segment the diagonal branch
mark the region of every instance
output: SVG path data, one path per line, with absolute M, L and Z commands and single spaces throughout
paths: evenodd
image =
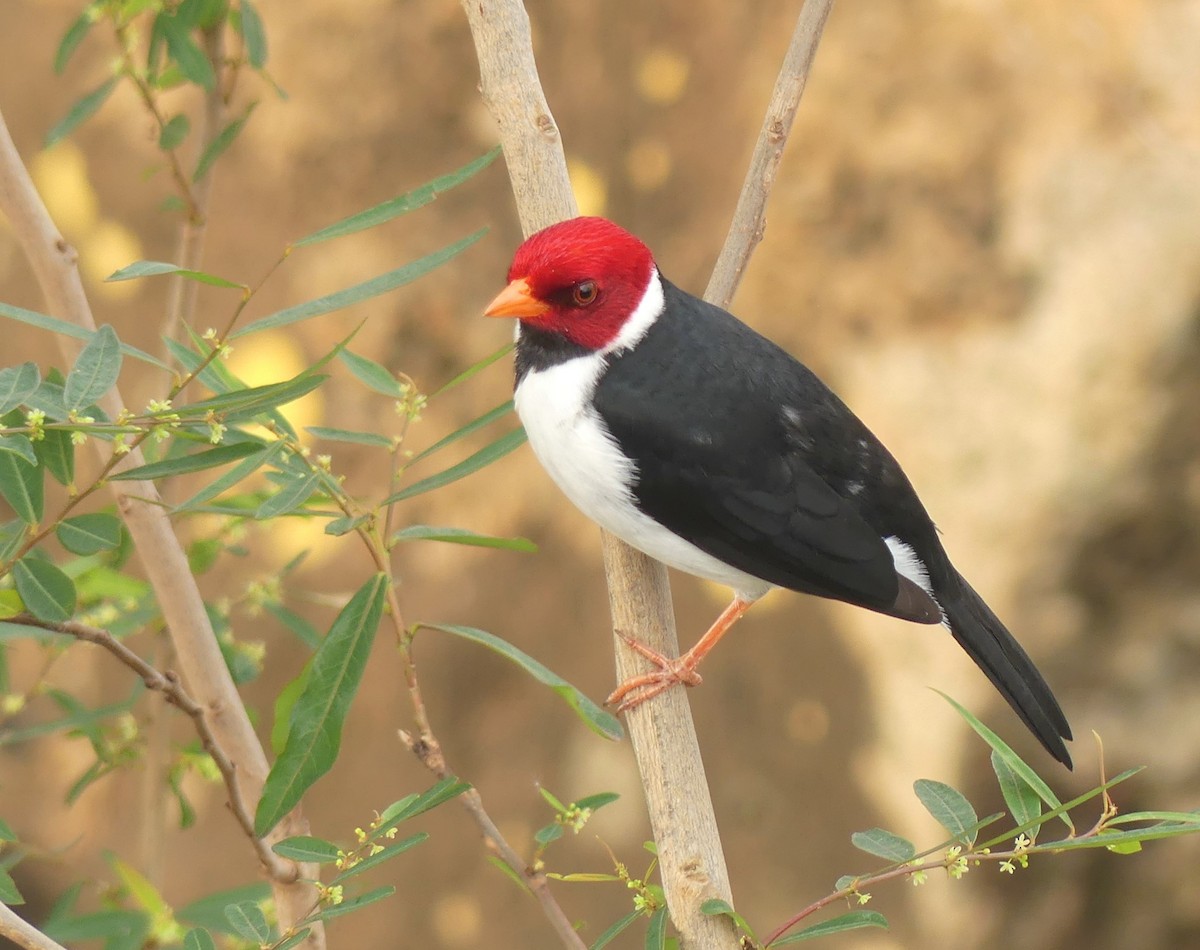
M 63 946 L 46 936 L 18 915 L 7 905 L 0 903 L 0 937 L 6 938 L 24 950 L 67 950 Z

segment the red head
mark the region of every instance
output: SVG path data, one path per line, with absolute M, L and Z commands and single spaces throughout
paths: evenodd
M 563 336 L 579 345 L 598 350 L 611 342 L 644 296 L 654 265 L 651 253 L 641 241 L 612 222 L 598 217 L 578 217 L 551 226 L 531 236 L 518 248 L 508 273 L 509 285 L 489 305 L 484 315 L 516 317 L 529 326 Z

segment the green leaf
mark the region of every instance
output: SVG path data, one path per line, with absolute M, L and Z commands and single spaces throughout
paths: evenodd
M 997 751 L 993 750 L 991 754 L 991 763 L 999 784 L 1000 789 L 1014 822 L 1019 825 L 1024 824 L 1040 816 L 1041 810 L 1041 800 L 1037 794 Z
M 158 143 L 159 150 L 170 151 L 178 147 L 185 139 L 190 130 L 190 122 L 187 116 L 181 113 L 174 116 L 167 121 L 160 132 Z
M 90 341 L 98 331 L 89 330 L 67 321 L 0 302 L 0 315 L 26 325 L 45 330 L 75 339 Z M 154 356 L 126 343 L 121 343 L 120 348 L 123 354 L 166 370 L 172 369 L 166 363 Z
M 295 836 L 281 840 L 272 846 L 272 850 L 280 856 L 300 862 L 320 864 L 336 862 L 343 853 L 336 844 L 311 836 Z
M 443 448 L 448 445 L 504 416 L 514 408 L 513 400 L 509 400 L 486 413 L 446 436 L 411 459 L 408 464 L 411 465 Z
M 590 946 L 589 950 L 601 950 L 626 929 L 643 916 L 641 910 L 634 910 L 616 922 L 604 931 Z
M 550 824 L 543 827 L 536 832 L 534 836 L 535 842 L 540 846 L 544 847 L 552 842 L 561 838 L 564 834 L 564 828 L 558 824 Z
M 70 944 L 86 940 L 106 939 L 105 950 L 135 950 L 143 946 L 149 929 L 149 922 L 145 915 L 136 911 L 114 909 L 101 911 L 76 917 L 56 920 L 52 926 L 49 921 L 42 929 L 46 935 L 57 941 Z
M 1109 819 L 1106 825 L 1113 826 L 1139 821 L 1149 821 L 1168 822 L 1184 824 L 1200 824 L 1200 811 L 1183 812 L 1155 810 L 1149 811 L 1132 812 Z
M 340 873 L 334 878 L 332 883 L 340 883 L 354 876 L 372 868 L 403 853 L 428 839 L 428 832 L 419 832 L 407 838 L 384 847 L 382 851 L 363 859 L 357 864 Z
M 307 920 L 327 920 L 356 911 L 368 905 L 391 896 L 396 892 L 395 886 L 387 885 L 370 891 L 358 897 L 344 900 L 342 903 L 324 908 Z
M 471 378 L 506 355 L 514 349 L 515 344 L 510 342 L 506 344 L 458 374 L 433 393 L 431 398 L 442 394 L 452 389 Z
M 30 466 L 36 466 L 38 460 L 33 445 L 27 436 L 19 434 L 0 436 L 0 452 L 8 453 L 25 462 Z
M 432 809 L 458 796 L 471 788 L 469 784 L 461 781 L 453 776 L 447 776 L 420 795 L 409 795 L 388 807 L 381 815 L 375 835 L 379 836 L 400 823 Z
M 192 177 L 193 184 L 204 178 L 213 162 L 225 151 L 231 146 L 241 132 L 257 103 L 251 103 L 242 116 L 231 122 L 206 146 L 199 159 Z
M 390 370 L 375 361 L 347 350 L 342 350 L 337 356 L 358 380 L 374 391 L 393 398 L 404 398 L 405 388 L 397 379 Z
M 646 950 L 665 950 L 668 914 L 666 905 L 658 908 L 651 917 L 648 926 L 644 944 Z
M 270 929 L 262 910 L 257 902 L 247 901 L 230 905 L 224 909 L 225 916 L 233 930 L 244 939 L 260 944 L 266 943 L 270 936 Z
M 255 69 L 262 69 L 267 59 L 267 42 L 264 28 L 260 16 L 249 0 L 240 0 L 240 23 L 248 60 Z
M 40 382 L 40 375 L 37 365 L 31 361 L 19 365 L 0 369 L 0 416 L 19 406 L 37 389 Z
M 424 525 L 412 525 L 397 532 L 391 537 L 393 542 L 420 540 L 430 540 L 465 545 L 512 550 L 536 554 L 537 546 L 532 542 L 522 537 L 504 538 L 477 534 L 465 529 L 445 527 L 435 527 Z
M 18 840 L 15 834 L 7 823 L 0 818 L 0 842 L 14 842 Z
M 741 931 L 750 937 L 753 943 L 758 944 L 754 932 L 745 919 L 738 913 L 725 900 L 713 898 L 703 902 L 700 909 L 703 914 L 711 916 L 721 915 L 728 916 Z
M 70 59 L 93 25 L 95 19 L 90 5 L 72 24 L 64 35 L 56 51 L 53 67 L 55 73 L 60 74 L 64 71 Z
M 303 477 L 288 477 L 283 487 L 264 501 L 254 513 L 254 519 L 265 520 L 291 513 L 305 504 L 318 488 L 320 480 L 317 473 L 311 472 Z
M 233 414 L 252 414 L 275 408 L 301 398 L 321 385 L 328 377 L 320 374 L 310 375 L 307 371 L 291 379 L 280 382 L 230 391 L 191 404 L 186 407 L 189 415 L 213 413 L 224 413 L 231 419 Z
M 270 738 L 273 753 L 278 757 L 284 750 L 291 728 L 293 711 L 307 684 L 312 661 L 304 666 L 299 675 L 282 689 L 276 698 L 274 706 L 274 720 Z
M 44 482 L 43 473 L 40 467 L 31 466 L 24 460 L 9 452 L 1 452 L 0 457 L 0 493 L 20 518 L 28 525 L 35 525 L 40 521 L 44 510 Z
M 6 869 L 0 867 L 0 903 L 10 906 L 19 906 L 26 902 L 16 886 L 14 881 Z
M 257 441 L 246 441 L 216 447 L 184 456 L 146 464 L 108 476 L 112 480 L 153 480 L 205 470 L 230 463 L 262 451 L 265 445 Z M 274 444 L 267 446 L 273 448 Z
M 893 863 L 903 863 L 912 859 L 916 852 L 915 846 L 909 840 L 880 828 L 873 828 L 866 831 L 852 833 L 850 842 L 858 849 Z
M 485 228 L 440 250 L 380 276 L 345 289 L 277 312 L 259 319 L 234 332 L 231 337 L 236 338 L 265 330 L 284 326 L 344 308 L 380 295 L 412 282 L 449 260 L 476 242 L 487 232 Z
M 331 536 L 341 536 L 349 533 L 365 523 L 370 519 L 370 515 L 359 515 L 352 517 L 342 517 L 334 519 L 327 523 L 324 530 L 324 533 Z
M 73 482 L 75 469 L 75 446 L 71 438 L 71 432 L 64 429 L 46 429 L 41 440 L 32 445 L 37 459 L 60 484 L 68 486 Z
M 305 941 L 313 928 L 305 927 L 272 948 L 272 950 L 291 950 Z
M 384 448 L 390 450 L 393 444 L 391 439 L 385 436 L 374 433 L 319 426 L 307 426 L 306 431 L 319 439 L 367 445 Z
M 245 285 L 205 272 L 183 268 L 167 262 L 140 260 L 118 270 L 106 278 L 106 282 L 116 282 L 162 275 L 174 275 L 201 283 L 218 287 L 248 289 Z
M 96 402 L 114 386 L 119 374 L 122 358 L 119 339 L 110 325 L 105 324 L 100 328 L 79 354 L 64 384 L 64 401 L 68 409 L 78 411 Z
M 50 129 L 46 136 L 44 147 L 49 148 L 68 135 L 77 127 L 96 112 L 111 94 L 117 83 L 117 77 L 112 77 L 96 89 L 78 100 L 69 110 L 66 116 Z
M 946 783 L 921 778 L 914 783 L 914 791 L 920 801 L 934 818 L 955 838 L 968 845 L 973 844 L 977 834 L 978 817 L 973 807 L 963 794 Z
M 525 443 L 527 439 L 524 428 L 518 428 L 506 434 L 461 462 L 434 475 L 418 481 L 393 494 L 383 501 L 381 507 L 389 505 L 444 486 L 467 476 L 500 459 Z
M 869 927 L 888 929 L 888 923 L 883 915 L 875 911 L 857 910 L 807 928 L 795 934 L 775 940 L 767 946 L 772 948 L 826 936 L 851 930 Z
M 313 625 L 304 618 L 278 603 L 266 603 L 266 609 L 302 642 L 311 649 L 315 649 L 320 645 L 321 637 Z
M 264 835 L 297 804 L 306 790 L 332 767 L 340 747 L 342 725 L 362 676 L 387 597 L 388 577 L 379 573 L 366 582 L 341 611 L 314 656 L 308 682 L 296 705 L 285 749 L 269 772 L 255 816 L 255 834 Z
M 135 868 L 110 853 L 106 857 L 110 866 L 117 875 L 125 891 L 137 906 L 153 919 L 167 920 L 171 918 L 172 910 L 155 886 Z
M 440 194 L 468 179 L 492 163 L 500 153 L 500 148 L 496 147 L 484 155 L 455 171 L 440 177 L 410 192 L 384 202 L 370 209 L 353 215 L 294 242 L 293 248 L 351 234 L 380 224 L 429 204 Z
M 583 797 L 579 799 L 574 803 L 577 808 L 595 811 L 606 805 L 617 801 L 620 797 L 618 793 L 606 792 Z
M 1108 851 L 1118 854 L 1125 855 L 1139 853 L 1142 849 L 1142 841 L 1137 839 L 1132 840 L 1125 840 L 1105 845 Z M 1107 836 L 1111 840 L 1114 835 L 1120 836 L 1124 837 L 1127 833 L 1116 829 L 1106 828 L 1101 828 L 1098 833 L 1101 836 Z
M 263 881 L 252 884 L 244 885 L 205 896 L 177 910 L 174 917 L 181 922 L 223 934 L 235 934 L 223 912 L 226 907 L 241 902 L 256 902 L 269 900 L 271 896 L 270 886 Z
M 554 690 L 577 713 L 587 726 L 602 737 L 617 740 L 624 735 L 619 722 L 576 688 L 530 656 L 501 638 L 476 628 L 458 625 L 422 623 L 418 626 L 437 630 L 466 639 L 485 646 L 519 666 L 538 681 Z
M 95 513 L 71 517 L 60 523 L 56 528 L 56 534 L 59 541 L 68 551 L 81 556 L 85 556 L 116 548 L 121 542 L 122 523 L 115 515 L 104 513 Z
M 207 91 L 212 90 L 216 81 L 214 70 L 206 55 L 192 37 L 189 24 L 181 17 L 163 14 L 157 18 L 157 23 L 166 42 L 170 57 L 189 81 L 201 86 Z
M 972 728 L 1042 800 L 1053 810 L 1060 806 L 1061 802 L 1041 777 L 1010 748 L 998 735 L 952 698 L 939 690 L 934 690 L 946 700 Z M 1074 833 L 1074 825 L 1068 813 L 1060 812 L 1059 817 L 1070 830 Z
M 217 950 L 216 945 L 212 937 L 206 929 L 200 928 L 193 928 L 185 934 L 183 942 L 183 950 Z

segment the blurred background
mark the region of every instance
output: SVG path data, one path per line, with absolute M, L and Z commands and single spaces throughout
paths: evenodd
M 982 716 L 1050 778 L 1064 799 L 1097 783 L 1099 732 L 1109 773 L 1144 763 L 1151 768 L 1118 790 L 1121 808 L 1196 808 L 1200 774 L 1200 1 L 879 0 L 834 7 L 769 209 L 768 229 L 733 308 L 815 368 L 894 451 L 922 495 L 956 563 L 1022 640 L 1055 689 L 1076 732 L 1074 775 L 1054 766 L 944 632 L 786 593 L 772 594 L 714 654 L 691 698 L 739 909 L 763 933 L 872 861 L 849 846 L 850 833 L 877 825 L 931 844 L 942 837 L 910 791 L 915 778 L 936 778 L 967 790 L 982 815 L 1002 809 L 985 748 L 929 685 L 942 689 Z M 477 67 L 461 8 L 449 0 L 262 1 L 273 75 L 288 101 L 247 75 L 241 95 L 263 101 L 217 171 L 205 270 L 254 283 L 289 241 L 462 165 L 495 144 L 495 131 L 477 96 Z M 530 0 L 542 81 L 563 135 L 582 209 L 610 216 L 646 239 L 670 279 L 699 294 L 715 260 L 799 3 L 617 0 L 588 4 Z M 56 45 L 82 5 L 74 0 L 6 0 L 0 10 L 0 107 L 60 227 L 79 250 L 98 319 L 155 352 L 166 284 L 97 282 L 134 258 L 172 259 L 176 218 L 158 208 L 170 192 L 141 103 L 125 88 L 67 142 L 42 152 L 44 133 L 108 72 L 109 38 L 93 35 L 60 78 L 50 71 Z M 432 389 L 503 343 L 512 328 L 479 318 L 521 237 L 501 162 L 428 208 L 377 229 L 299 252 L 263 288 L 254 316 L 364 280 L 488 225 L 490 235 L 445 267 L 394 295 L 237 346 L 232 368 L 257 383 L 287 378 L 369 317 L 356 348 Z M 407 618 L 476 625 L 511 640 L 598 700 L 614 680 L 597 531 L 569 506 L 523 448 L 490 470 L 404 507 L 402 519 L 535 539 L 536 556 L 419 544 L 397 551 Z M 433 721 L 449 758 L 521 851 L 551 815 L 536 786 L 567 799 L 611 789 L 623 798 L 548 856 L 552 871 L 611 871 L 606 845 L 640 874 L 647 831 L 631 750 L 590 734 L 552 693 L 478 647 L 425 633 L 415 649 Z M 1200 945 L 1200 842 L 1157 842 L 1134 856 L 1082 853 L 1035 861 L 1011 878 L 981 867 L 958 883 L 892 884 L 873 896 L 893 928 L 829 941 L 846 948 L 1177 948 Z M 537 908 L 489 865 L 473 825 L 451 805 L 421 820 L 434 839 L 375 874 L 399 894 L 330 926 L 331 947 L 554 947 Z M 34 920 L 79 875 L 111 878 L 102 849 L 138 865 L 141 780 L 136 769 L 98 782 L 69 810 L 60 802 L 91 756 L 86 743 L 58 738 L 0 748 L 0 815 L 46 854 L 17 873 Z M 431 781 L 395 738 L 411 719 L 393 646 L 381 637 L 349 722 L 339 765 L 305 799 L 315 834 L 344 839 L 389 802 Z M 228 558 L 202 580 L 207 596 L 230 596 L 311 546 L 287 603 L 325 629 L 335 613 L 325 602 L 359 586 L 370 567 L 354 543 L 304 526 L 242 538 L 249 555 Z M 194 782 L 198 829 L 169 833 L 161 886 L 176 904 L 257 878 L 256 863 L 213 786 Z M 266 674 L 244 691 L 266 736 L 274 693 L 300 670 L 306 652 L 271 618 L 234 614 L 237 637 L 266 644 Z M 430 407 L 409 438 L 417 450 L 507 398 L 512 383 L 507 359 Z M 341 373 L 291 412 L 297 423 L 363 428 L 392 410 Z M 128 695 L 129 674 L 95 651 L 73 650 L 52 679 L 95 705 Z M 630 906 L 622 885 L 558 885 L 560 899 L 591 940 Z M 725 591 L 674 577 L 681 641 L 690 645 L 724 603 Z M 33 310 L 43 306 L 19 248 L 0 222 L 0 297 Z M 335 467 L 363 494 L 383 492 L 383 460 L 366 448 L 332 446 Z M 52 340 L 8 325 L 3 362 L 60 363 Z M 204 288 L 197 328 L 227 319 L 230 295 Z M 15 653 L 13 683 L 36 675 L 38 655 Z M 155 391 L 127 372 L 126 399 L 139 406 Z

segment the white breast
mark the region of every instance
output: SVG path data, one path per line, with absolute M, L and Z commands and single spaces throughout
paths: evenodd
M 662 307 L 662 294 L 656 273 L 645 298 L 616 340 L 606 350 L 578 357 L 548 368 L 528 372 L 515 391 L 515 405 L 536 457 L 557 485 L 585 515 L 632 546 L 677 569 L 727 585 L 747 599 L 757 599 L 772 586 L 723 563 L 663 527 L 636 507 L 632 491 L 636 476 L 634 463 L 623 454 L 592 404 L 592 397 L 603 370 L 607 354 L 633 344 L 647 331 Z

